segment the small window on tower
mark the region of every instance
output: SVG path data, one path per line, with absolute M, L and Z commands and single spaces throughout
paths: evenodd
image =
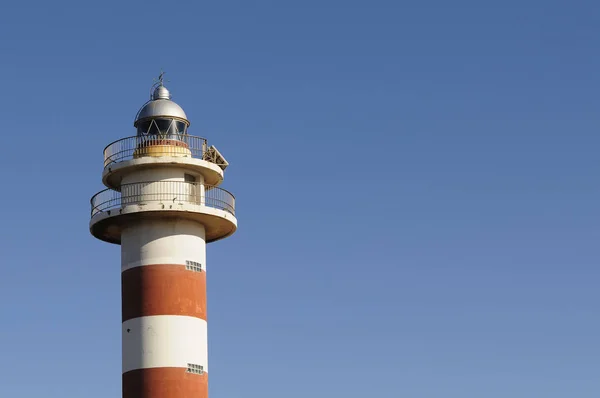
M 202 272 L 202 265 L 199 263 L 194 261 L 186 260 L 186 270 L 188 270 L 198 272 Z
M 189 363 L 188 365 L 187 372 L 201 375 L 204 374 L 203 366 L 202 365 L 192 364 Z
M 196 177 L 190 174 L 184 174 L 184 181 L 187 182 L 196 182 Z

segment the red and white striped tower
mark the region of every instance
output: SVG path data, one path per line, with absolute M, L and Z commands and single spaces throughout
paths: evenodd
M 190 124 L 182 108 L 171 100 L 171 95 L 164 86 L 162 74 L 153 88 L 151 98 L 138 112 L 134 124 L 138 134 L 111 143 L 104 149 L 104 169 L 101 180 L 109 188 L 100 192 L 91 199 L 90 231 L 97 239 L 121 245 L 122 299 L 122 380 L 123 398 L 206 398 L 208 394 L 206 283 L 206 244 L 230 236 L 237 228 L 233 195 L 217 186 L 223 181 L 224 171 L 228 164 L 214 146 L 208 146 L 206 139 L 189 135 L 187 130 Z

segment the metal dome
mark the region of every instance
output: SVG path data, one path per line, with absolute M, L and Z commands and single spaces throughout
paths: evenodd
M 135 119 L 134 126 L 136 126 L 139 121 L 151 118 L 164 117 L 182 119 L 189 125 L 189 122 L 183 109 L 176 103 L 171 100 L 171 96 L 167 88 L 162 85 L 156 87 L 152 95 L 152 99 L 145 104 L 138 112 Z

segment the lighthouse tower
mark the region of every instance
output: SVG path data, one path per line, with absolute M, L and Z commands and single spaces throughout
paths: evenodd
M 102 181 L 107 188 L 92 197 L 90 228 L 92 235 L 101 240 L 121 245 L 122 321 L 122 382 L 123 398 L 206 398 L 208 394 L 206 283 L 207 268 L 206 244 L 232 235 L 237 227 L 234 196 L 220 187 L 228 163 L 214 146 L 209 146 L 206 139 L 188 134 L 190 123 L 183 109 L 171 99 L 171 94 L 164 85 L 162 72 L 151 91 L 151 98 L 137 113 L 134 124 L 136 135 L 115 141 L 105 148 Z

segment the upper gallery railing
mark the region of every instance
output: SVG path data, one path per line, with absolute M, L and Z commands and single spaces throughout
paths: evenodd
M 149 156 L 171 156 L 188 157 L 200 159 L 204 159 L 208 149 L 207 142 L 205 138 L 184 134 L 164 136 L 157 135 L 137 136 L 128 137 L 113 142 L 104 149 L 104 168 L 112 164 L 140 157 Z

